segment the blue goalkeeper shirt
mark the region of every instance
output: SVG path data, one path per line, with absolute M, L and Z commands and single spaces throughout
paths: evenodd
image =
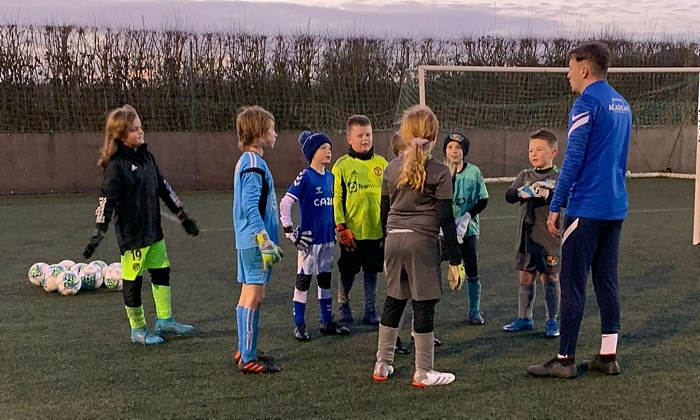
M 254 152 L 244 152 L 237 162 L 234 173 L 233 223 L 237 249 L 245 249 L 254 248 L 258 246 L 254 235 L 264 229 L 268 232 L 270 238 L 273 243 L 279 244 L 278 222 L 279 214 L 272 175 L 264 159 L 258 154 Z
M 560 170 L 557 187 L 550 205 L 550 211 L 559 212 L 564 202 L 568 199 L 566 215 L 602 220 L 621 220 L 626 218 L 628 207 L 628 198 L 626 188 L 626 172 L 632 121 L 632 114 L 628 102 L 603 79 L 589 85 L 575 101 L 569 115 L 567 147 L 564 160 Z
M 313 244 L 320 244 L 331 243 L 335 241 L 335 229 L 333 199 L 334 175 L 328 170 L 322 175 L 311 167 L 307 168 L 300 172 L 293 183 L 289 188 L 287 194 L 299 202 L 301 223 L 300 224 L 300 231 L 311 231 L 313 235 Z

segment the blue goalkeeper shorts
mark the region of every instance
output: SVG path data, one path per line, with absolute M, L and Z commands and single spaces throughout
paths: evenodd
M 272 267 L 269 267 L 267 272 L 263 272 L 263 263 L 262 254 L 259 248 L 255 247 L 256 248 L 238 249 L 237 252 L 238 268 L 237 281 L 242 284 L 259 285 L 265 285 L 270 281 L 272 272 Z

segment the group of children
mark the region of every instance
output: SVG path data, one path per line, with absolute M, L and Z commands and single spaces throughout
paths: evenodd
M 331 288 L 333 253 L 336 239 L 340 246 L 338 297 L 339 323 L 355 321 L 349 296 L 357 273 L 363 271 L 364 299 L 363 324 L 379 325 L 377 360 L 373 375 L 376 381 L 385 381 L 393 371 L 393 354 L 410 352 L 397 335 L 409 299 L 413 310 L 411 335 L 415 343 L 416 370 L 412 383 L 419 388 L 453 382 L 455 375 L 433 371 L 433 347 L 440 344 L 433 331 L 434 309 L 442 291 L 440 261 L 449 261 L 448 276 L 451 288 L 460 290 L 466 278 L 468 302 L 467 323 L 474 325 L 485 324 L 480 309 L 481 286 L 477 262 L 480 214 L 487 205 L 489 196 L 479 167 L 465 161 L 471 143 L 462 133 L 450 133 L 442 143 L 444 163 L 434 160 L 430 152 L 438 140 L 439 122 L 428 106 L 410 107 L 402 117 L 401 130 L 392 137 L 391 148 L 396 157 L 391 162 L 374 152 L 371 121 L 360 114 L 347 119 L 348 153 L 339 158 L 329 172 L 333 146 L 327 134 L 304 131 L 299 137 L 300 148 L 309 165 L 300 172 L 278 205 L 271 172 L 263 157 L 266 150 L 274 147 L 277 138 L 274 115 L 259 106 L 249 106 L 236 115 L 236 130 L 242 154 L 234 170 L 233 220 L 237 253 L 238 281 L 243 286 L 237 307 L 238 347 L 234 359 L 242 373 L 273 373 L 281 370 L 272 357 L 257 350 L 259 311 L 274 265 L 284 257 L 279 245 L 279 220 L 286 238 L 297 248 L 297 273 L 293 297 L 294 338 L 303 342 L 310 339 L 304 315 L 312 276 L 316 276 L 322 335 L 349 335 L 350 329 L 334 321 Z M 99 164 L 105 169 L 102 192 L 96 214 L 97 230 L 83 254 L 89 259 L 102 239 L 113 214 L 124 274 L 124 299 L 133 342 L 148 345 L 162 343 L 161 333 L 191 334 L 195 328 L 173 321 L 170 305 L 169 264 L 160 223 L 159 198 L 177 215 L 188 235 L 198 235 L 197 224 L 184 212 L 182 203 L 161 174 L 144 141 L 140 121 L 134 109 L 127 105 L 110 113 Z M 519 204 L 519 227 L 516 239 L 516 267 L 519 271 L 518 318 L 502 328 L 509 332 L 532 330 L 536 274 L 541 273 L 547 310 L 546 337 L 558 337 L 559 287 L 559 239 L 547 234 L 546 219 L 558 172 L 552 161 L 557 154 L 557 139 L 550 131 L 540 130 L 530 137 L 529 156 L 532 167 L 522 171 L 506 192 L 506 201 Z M 157 315 L 155 333 L 147 328 L 141 300 L 142 272 L 150 270 Z M 381 318 L 377 311 L 377 273 L 384 272 L 387 283 L 387 294 Z M 301 211 L 298 225 L 292 219 L 292 206 L 298 202 Z

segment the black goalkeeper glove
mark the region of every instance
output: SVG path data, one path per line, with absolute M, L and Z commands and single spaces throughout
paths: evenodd
M 192 236 L 196 236 L 199 234 L 199 230 L 197 226 L 196 221 L 188 216 L 184 211 L 185 210 L 180 210 L 177 215 L 180 221 L 183 228 L 188 234 Z
M 104 231 L 98 228 L 93 236 L 92 236 L 83 253 L 83 256 L 87 259 L 89 259 L 97 248 L 104 237 Z

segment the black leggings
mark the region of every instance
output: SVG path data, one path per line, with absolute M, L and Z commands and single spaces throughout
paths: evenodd
M 412 304 L 414 317 L 413 328 L 414 332 L 419 333 L 431 333 L 434 329 L 434 322 L 435 306 L 439 299 L 419 301 L 412 300 Z M 407 300 L 400 300 L 387 296 L 385 302 L 383 314 L 381 317 L 381 324 L 387 327 L 394 328 L 398 328 L 401 317 L 407 304 Z

